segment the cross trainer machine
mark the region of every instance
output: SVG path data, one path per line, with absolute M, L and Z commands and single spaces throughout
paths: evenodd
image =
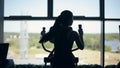
M 42 47 L 46 52 L 51 53 L 47 56 L 49 57 L 44 57 L 44 63 L 45 63 L 44 67 L 46 68 L 48 62 L 49 64 L 50 62 L 51 67 L 53 65 L 52 61 L 54 57 L 54 47 L 52 51 L 48 50 L 45 46 L 43 42 L 42 44 Z M 77 64 L 79 60 L 78 57 L 74 57 L 74 61 L 76 68 L 77 66 Z M 41 35 L 42 37 L 45 33 L 45 28 L 43 26 L 43 32 L 42 30 Z M 72 49 L 72 52 L 78 50 L 80 48 L 74 48 L 76 49 Z

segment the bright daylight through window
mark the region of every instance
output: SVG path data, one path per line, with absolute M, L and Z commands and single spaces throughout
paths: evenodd
M 4 17 L 17 16 L 22 16 L 41 17 L 47 17 L 43 20 L 42 18 L 39 20 L 8 20 L 4 20 L 4 42 L 9 43 L 10 43 L 8 58 L 10 58 L 14 59 L 15 64 L 25 64 L 29 63 L 36 64 L 44 64 L 43 59 L 43 58 L 48 56 L 49 53 L 45 52 L 42 48 L 41 44 L 38 43 L 41 37 L 40 33 L 44 27 L 46 28 L 46 32 L 48 32 L 51 26 L 53 26 L 55 19 L 54 17 L 56 17 L 64 10 L 69 10 L 73 12 L 74 16 L 78 16 L 91 17 L 88 21 L 86 18 L 81 20 L 81 19 L 74 20 L 74 22 L 72 26 L 73 30 L 77 31 L 78 33 L 78 25 L 81 24 L 84 32 L 84 36 L 85 48 L 82 52 L 82 50 L 78 50 L 74 52 L 73 52 L 76 57 L 79 57 L 79 61 L 78 63 L 79 65 L 90 64 L 96 64 L 100 65 L 101 63 L 101 34 L 102 30 L 101 19 L 91 19 L 92 17 L 99 18 L 100 18 L 100 0 L 53 0 L 53 19 L 51 19 L 47 18 L 48 14 L 48 0 L 4 0 Z M 119 26 L 120 24 L 120 20 L 113 20 L 115 21 L 109 20 L 105 20 L 105 58 L 105 66 L 108 65 L 113 65 L 117 64 L 120 60 L 120 54 L 119 56 L 120 50 L 120 30 Z M 118 6 L 120 6 L 120 1 L 118 0 L 105 0 L 105 18 L 115 19 L 115 18 L 119 19 L 120 17 L 120 13 L 119 15 L 120 10 Z M 46 43 L 45 44 L 46 48 L 50 49 L 50 50 L 54 48 L 54 46 L 52 43 L 48 42 Z M 23 60 L 35 60 L 35 62 L 28 61 L 26 62 L 20 62 Z M 74 44 L 73 48 L 76 47 L 76 44 Z

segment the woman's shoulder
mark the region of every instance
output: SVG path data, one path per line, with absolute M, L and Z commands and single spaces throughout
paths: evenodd
M 71 28 L 70 27 L 71 33 L 76 34 L 78 32 L 76 31 Z
M 78 35 L 79 34 L 75 31 L 72 31 L 73 36 L 74 35 Z
M 69 38 L 70 37 L 73 37 L 74 38 L 78 36 L 78 33 L 76 31 L 72 30 L 68 33 Z

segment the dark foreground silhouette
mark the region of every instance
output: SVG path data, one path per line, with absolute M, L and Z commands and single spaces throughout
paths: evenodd
M 12 59 L 6 59 L 7 57 L 8 50 L 9 46 L 9 43 L 0 43 L 0 68 L 14 68 L 14 63 Z
M 66 10 L 62 12 L 57 18 L 53 26 L 50 28 L 49 32 L 44 35 L 43 36 L 39 42 L 41 43 L 45 43 L 45 42 L 49 41 L 53 43 L 54 43 L 54 56 L 52 62 L 52 68 L 75 68 L 74 58 L 75 58 L 73 54 L 72 53 L 72 49 L 74 41 L 76 42 L 78 48 L 74 49 L 76 50 L 79 49 L 83 50 L 84 48 L 83 33 L 82 28 L 81 30 L 81 26 L 79 26 L 80 29 L 78 30 L 79 34 L 75 31 L 72 30 L 72 27 L 69 27 L 72 25 L 73 21 L 73 15 L 71 11 Z

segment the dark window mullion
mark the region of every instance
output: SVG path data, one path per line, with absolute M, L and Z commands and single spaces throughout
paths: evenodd
M 3 38 L 4 32 L 4 0 L 0 0 L 0 43 L 3 43 L 4 41 L 4 36 Z
M 47 12 L 48 12 L 47 16 L 48 14 L 48 18 L 52 18 L 53 16 L 53 0 L 48 0 L 48 5 L 47 3 L 48 7 L 47 6 L 48 10 Z

